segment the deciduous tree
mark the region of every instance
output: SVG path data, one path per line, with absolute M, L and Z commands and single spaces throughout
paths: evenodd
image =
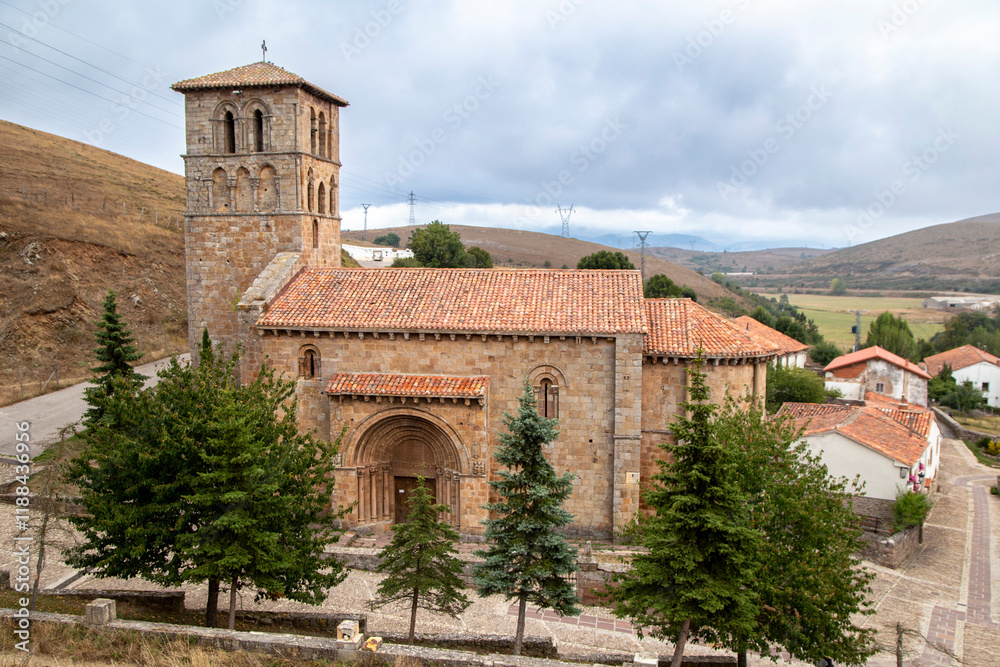
M 454 268 L 467 266 L 468 258 L 458 232 L 451 231 L 449 226 L 435 220 L 424 227 L 415 229 L 412 233 L 408 244 L 415 257 L 423 266 L 435 268 Z
M 578 261 L 577 269 L 601 269 L 610 270 L 619 269 L 634 270 L 636 268 L 624 253 L 602 250 L 592 254 L 583 257 Z
M 474 246 L 467 249 L 466 252 L 468 259 L 467 265 L 471 268 L 493 268 L 493 261 L 491 255 L 485 250 L 476 246 Z
M 813 372 L 803 368 L 782 366 L 773 363 L 768 365 L 766 387 L 766 404 L 768 412 L 776 412 L 785 402 L 810 403 L 824 403 L 827 396 L 824 379 Z
M 543 445 L 557 438 L 556 420 L 542 418 L 538 412 L 533 389 L 525 379 L 517 415 L 503 414 L 506 433 L 500 433 L 495 458 L 503 466 L 489 485 L 499 499 L 485 506 L 492 518 L 485 520 L 487 549 L 475 553 L 485 560 L 474 567 L 475 582 L 480 595 L 500 594 L 509 599 L 517 599 L 519 612 L 513 654 L 520 655 L 524 631 L 527 602 L 567 615 L 579 614 L 575 585 L 562 578 L 576 571 L 576 552 L 557 531 L 572 522 L 572 516 L 562 505 L 572 492 L 573 474 L 558 475 L 543 453 Z
M 438 514 L 451 511 L 448 506 L 436 503 L 425 486 L 423 477 L 418 477 L 417 487 L 410 493 L 407 503 L 409 511 L 406 522 L 394 525 L 392 541 L 381 550 L 378 571 L 388 575 L 379 585 L 374 605 L 379 607 L 400 600 L 410 602 L 409 644 L 414 642 L 417 610 L 421 608 L 456 616 L 467 608 L 471 601 L 461 591 L 463 584 L 460 575 L 462 568 L 454 545 L 460 535 L 450 523 L 436 519 Z
M 897 317 L 888 311 L 884 311 L 870 325 L 869 330 L 864 347 L 878 346 L 905 359 L 912 360 L 917 348 L 915 338 L 911 331 L 907 322 L 901 317 Z

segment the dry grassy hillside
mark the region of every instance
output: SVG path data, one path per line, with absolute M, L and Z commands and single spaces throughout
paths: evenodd
M 35 394 L 58 362 L 61 383 L 89 377 L 95 320 L 101 315 L 101 303 L 109 288 L 118 292 L 120 309 L 136 334 L 140 335 L 149 360 L 163 355 L 165 331 L 169 353 L 186 348 L 186 309 L 182 220 L 185 196 L 182 177 L 91 146 L 0 121 L 0 273 L 4 286 L 0 293 L 0 404 L 19 399 L 22 380 L 26 396 Z
M 991 214 L 951 223 L 936 225 L 841 250 L 800 263 L 790 269 L 791 273 L 823 273 L 831 275 L 854 272 L 895 276 L 903 275 L 971 278 L 991 280 L 1000 278 L 1000 214 Z
M 451 225 L 451 229 L 458 232 L 465 246 L 478 246 L 490 253 L 496 265 L 516 267 L 543 267 L 560 268 L 564 266 L 574 269 L 581 257 L 603 250 L 617 251 L 616 249 L 594 243 L 535 232 L 509 229 Z M 699 301 L 706 303 L 712 298 L 734 297 L 733 293 L 694 271 L 653 256 L 647 252 L 646 263 L 646 277 L 659 273 L 666 275 L 677 284 L 685 284 L 693 288 L 699 295 Z M 369 239 L 392 232 L 400 236 L 402 246 L 406 243 L 415 227 L 406 226 L 368 231 Z M 362 239 L 362 231 L 348 231 L 343 234 L 345 242 L 353 243 Z M 640 266 L 640 253 L 634 250 L 622 250 L 636 266 Z

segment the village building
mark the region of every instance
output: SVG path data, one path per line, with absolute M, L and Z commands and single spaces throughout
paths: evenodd
M 927 383 L 931 377 L 928 373 L 914 364 L 878 346 L 873 346 L 837 357 L 824 368 L 826 389 L 840 390 L 843 398 L 850 400 L 863 400 L 866 392 L 873 392 L 920 406 L 927 406 Z
M 503 412 L 514 412 L 525 381 L 535 392 L 542 415 L 559 419 L 559 435 L 544 451 L 557 470 L 575 474 L 574 490 L 565 507 L 575 516 L 571 533 L 605 539 L 625 527 L 639 507 L 639 488 L 656 470 L 655 463 L 687 396 L 686 368 L 701 354 L 714 401 L 729 393 L 763 398 L 767 363 L 779 353 L 775 347 L 688 299 L 646 300 L 638 271 L 340 268 L 339 162 L 339 112 L 348 102 L 270 63 L 262 62 L 174 84 L 186 97 L 187 128 L 185 229 L 190 343 L 195 356 L 203 327 L 228 350 L 242 345 L 241 379 L 251 379 L 264 363 L 296 379 L 300 427 L 331 441 L 343 432 L 331 501 L 339 507 L 357 503 L 345 523 L 385 528 L 402 518 L 405 499 L 419 476 L 426 477 L 438 501 L 449 507 L 446 517 L 464 534 L 481 533 Z
M 778 355 L 773 363 L 786 367 L 805 368 L 809 346 L 775 329 L 764 324 L 749 316 L 742 316 L 733 319 L 733 322 L 758 340 L 766 341 L 774 346 L 778 351 Z
M 924 407 L 901 402 L 868 391 L 863 406 L 849 405 L 785 403 L 777 414 L 790 416 L 798 427 L 804 429 L 803 438 L 814 455 L 819 455 L 833 477 L 858 478 L 864 483 L 863 495 L 855 498 L 853 505 L 856 513 L 886 519 L 892 518 L 892 506 L 900 490 L 931 491 L 940 467 L 941 433 L 932 411 Z
M 1000 358 L 971 345 L 965 345 L 948 351 L 928 357 L 921 364 L 930 376 L 937 376 L 946 365 L 951 368 L 953 378 L 960 384 L 970 380 L 975 387 L 982 391 L 990 407 L 1000 407 Z

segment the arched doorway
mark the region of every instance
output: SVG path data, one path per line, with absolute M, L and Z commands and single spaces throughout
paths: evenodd
M 449 507 L 450 511 L 442 514 L 439 519 L 450 521 L 456 528 L 460 528 L 461 496 L 461 477 L 464 467 L 463 448 L 449 427 L 433 415 L 408 408 L 374 415 L 361 425 L 349 449 L 346 464 L 357 469 L 358 523 L 365 524 L 403 521 L 406 516 L 406 499 L 416 486 L 418 476 L 427 479 L 426 485 L 438 502 Z

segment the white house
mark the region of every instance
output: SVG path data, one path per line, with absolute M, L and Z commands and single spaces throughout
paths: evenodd
M 899 491 L 905 489 L 930 490 L 939 470 L 941 434 L 932 413 L 924 408 L 905 404 L 895 405 L 874 399 L 863 406 L 850 406 L 823 404 L 786 403 L 777 414 L 790 416 L 798 427 L 805 428 L 803 438 L 813 453 L 819 455 L 832 476 L 852 479 L 858 476 L 864 484 L 863 495 L 855 498 L 854 507 L 856 513 L 885 518 L 891 517 L 893 504 Z
M 838 389 L 846 399 L 863 400 L 866 392 L 876 392 L 914 405 L 927 406 L 927 383 L 931 376 L 925 371 L 914 364 L 878 346 L 874 346 L 843 355 L 833 360 L 825 367 L 826 379 L 826 389 Z
M 926 371 L 932 376 L 938 375 L 945 365 L 950 366 L 954 379 L 959 383 L 969 380 L 984 393 L 990 406 L 1000 408 L 1000 358 L 970 345 L 966 345 L 926 358 L 922 363 Z
M 400 249 L 389 247 L 371 247 L 343 244 L 342 247 L 352 257 L 359 262 L 382 262 L 385 266 L 389 266 L 397 258 L 406 258 L 413 257 L 413 251 L 406 249 Z
M 802 368 L 805 366 L 809 346 L 766 325 L 749 316 L 742 316 L 732 320 L 734 324 L 748 332 L 757 340 L 768 343 L 779 351 L 779 355 L 774 361 L 779 365 Z

